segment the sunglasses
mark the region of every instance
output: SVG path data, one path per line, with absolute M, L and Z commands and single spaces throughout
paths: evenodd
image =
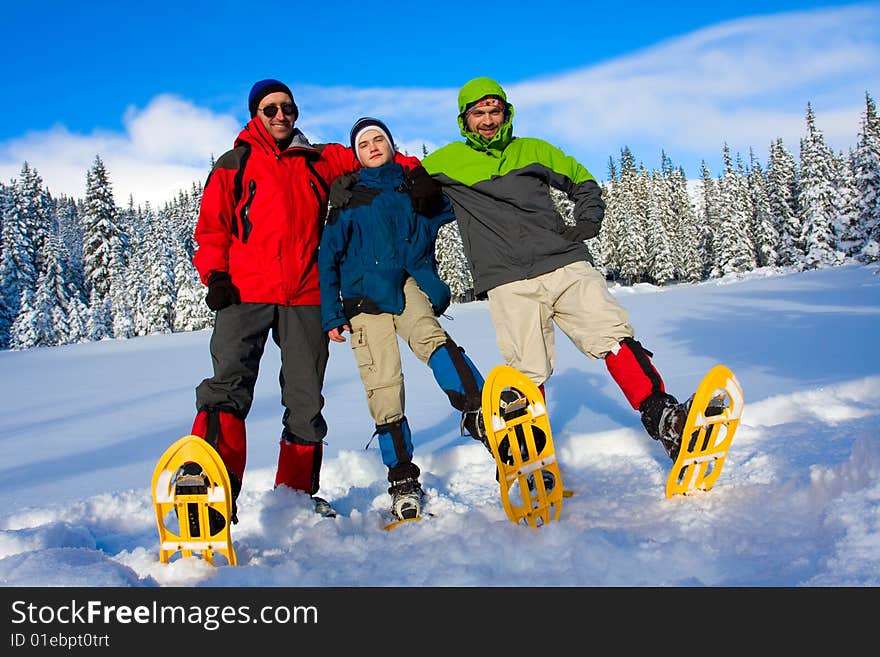
M 277 105 L 267 105 L 260 109 L 267 118 L 271 118 L 275 116 L 279 108 L 285 116 L 292 116 L 294 112 L 294 105 L 291 103 L 284 103 L 279 106 Z

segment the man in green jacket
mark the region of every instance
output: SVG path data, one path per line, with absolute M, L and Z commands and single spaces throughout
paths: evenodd
M 523 372 L 541 388 L 554 370 L 554 322 L 572 341 L 580 351 L 589 357 L 602 360 L 653 438 L 659 440 L 673 461 L 677 455 L 690 401 L 682 404 L 665 391 L 663 380 L 651 361 L 651 354 L 636 340 L 626 311 L 609 292 L 604 278 L 593 266 L 585 241 L 598 235 L 605 208 L 601 189 L 590 172 L 573 158 L 543 140 L 513 136 L 514 109 L 501 85 L 485 76 L 467 82 L 460 91 L 458 124 L 465 140 L 446 145 L 422 159 L 423 166 L 451 200 L 478 298 L 487 298 L 500 352 L 506 364 Z M 574 202 L 575 226 L 567 226 L 551 200 L 550 186 L 562 191 Z

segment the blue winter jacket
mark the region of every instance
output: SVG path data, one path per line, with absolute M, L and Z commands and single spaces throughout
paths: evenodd
M 321 237 L 318 259 L 323 330 L 327 331 L 348 323 L 350 318 L 361 312 L 402 314 L 405 305 L 403 286 L 407 276 L 412 276 L 430 300 L 434 313 L 439 316 L 450 304 L 450 289 L 438 275 L 434 251 L 434 244 L 439 227 L 455 219 L 448 198 L 441 212 L 430 218 L 416 214 L 404 186 L 404 172 L 400 165 L 393 162 L 376 168 L 363 168 L 357 174 L 356 191 L 372 190 L 376 195 L 359 193 L 346 207 L 331 211 Z

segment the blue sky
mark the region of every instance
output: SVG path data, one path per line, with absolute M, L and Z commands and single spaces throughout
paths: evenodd
M 0 119 L 0 181 L 14 178 L 25 160 L 36 168 L 52 192 L 83 196 L 85 171 L 98 153 L 107 164 L 118 200 L 160 203 L 206 175 L 209 159 L 227 149 L 246 119 L 246 95 L 254 80 L 277 76 L 292 88 L 302 114 L 298 125 L 313 141 L 346 141 L 350 124 L 364 113 L 381 117 L 389 124 L 399 145 L 416 154 L 460 137 L 454 120 L 457 89 L 472 76 L 488 75 L 503 83 L 516 109 L 515 134 L 545 138 L 579 159 L 598 179 L 606 178 L 608 159 L 627 145 L 649 169 L 659 166 L 661 148 L 694 179 L 703 159 L 717 175 L 724 143 L 747 160 L 750 147 L 764 163 L 769 142 L 780 136 L 796 157 L 807 101 L 813 104 L 819 128 L 837 151 L 854 145 L 866 92 L 880 97 L 880 3 L 793 2 L 677 3 L 508 2 L 500 3 L 334 3 L 152 2 L 46 2 L 4 6 Z

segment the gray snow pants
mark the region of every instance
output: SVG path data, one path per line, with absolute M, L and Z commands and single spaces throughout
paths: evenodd
M 324 402 L 322 388 L 329 354 L 327 334 L 321 329 L 320 306 L 284 306 L 271 304 L 241 303 L 217 311 L 210 346 L 214 375 L 202 381 L 196 388 L 196 410 L 216 409 L 231 412 L 244 420 L 251 408 L 260 362 L 269 333 L 280 349 L 281 367 L 279 378 L 282 404 L 285 408 L 282 421 L 287 433 L 306 441 L 319 442 L 327 435 L 327 424 L 321 413 Z

